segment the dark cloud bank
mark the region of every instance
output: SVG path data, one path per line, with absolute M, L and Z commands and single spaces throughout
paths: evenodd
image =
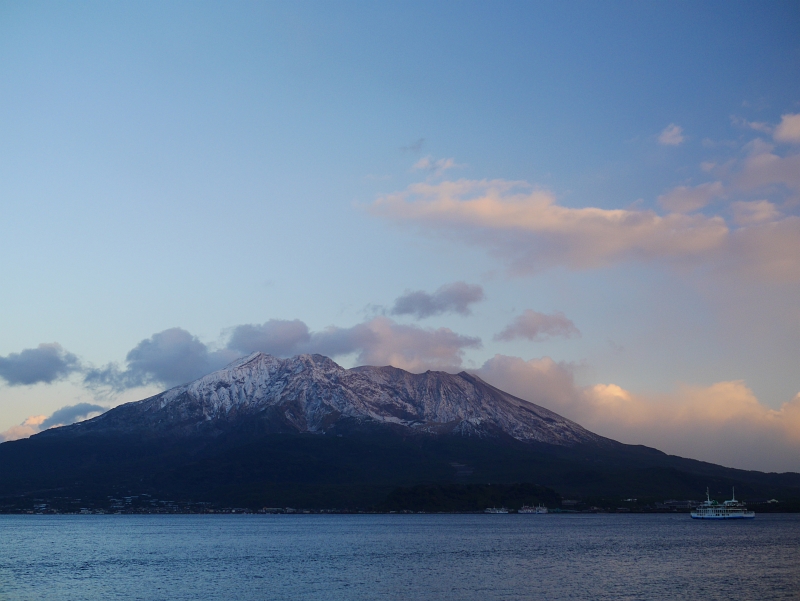
M 244 324 L 231 329 L 226 347 L 214 350 L 187 331 L 180 328 L 174 328 L 160 332 L 141 342 L 127 354 L 125 368 L 113 363 L 100 368 L 87 369 L 84 381 L 89 388 L 110 388 L 118 391 L 149 384 L 159 384 L 170 387 L 189 382 L 224 366 L 239 357 L 259 351 L 282 357 L 305 353 L 317 353 L 332 357 L 354 355 L 360 364 L 393 365 L 414 371 L 429 369 L 457 369 L 461 366 L 464 350 L 482 346 L 479 338 L 460 335 L 447 328 L 425 328 L 397 323 L 391 319 L 381 316 L 348 328 L 330 327 L 313 333 L 301 320 L 270 320 L 262 324 Z
M 11 353 L 4 357 L 0 357 L 0 375 L 10 386 L 21 385 L 31 385 L 41 383 L 50 383 L 68 377 L 70 374 L 81 370 L 80 362 L 76 355 L 66 352 L 58 343 L 43 343 L 36 348 L 24 350 L 18 353 Z

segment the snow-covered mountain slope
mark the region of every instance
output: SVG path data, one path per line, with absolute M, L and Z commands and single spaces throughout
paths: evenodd
M 283 360 L 263 353 L 254 353 L 200 379 L 144 400 L 119 406 L 96 418 L 58 430 L 77 434 L 101 431 L 189 434 L 221 430 L 241 420 L 260 419 L 276 431 L 323 433 L 333 428 L 343 418 L 374 424 L 391 424 L 433 434 L 450 432 L 472 435 L 487 435 L 502 432 L 518 440 L 564 445 L 606 440 L 555 413 L 506 393 L 465 372 L 454 375 L 442 372 L 411 373 L 392 367 L 362 367 L 344 369 L 329 358 L 319 355 L 302 355 Z

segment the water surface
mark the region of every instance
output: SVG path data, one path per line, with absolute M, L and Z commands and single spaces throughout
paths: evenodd
M 154 600 L 398 600 L 647 599 L 800 599 L 800 515 L 760 515 L 754 520 L 738 522 L 694 521 L 686 515 L 507 515 L 176 515 L 0 516 L 0 599 L 10 601 L 131 599 Z

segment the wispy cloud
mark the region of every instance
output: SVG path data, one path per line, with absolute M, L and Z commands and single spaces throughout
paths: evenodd
M 401 150 L 405 152 L 419 153 L 422 149 L 425 144 L 425 138 L 419 138 L 407 146 L 401 147 Z
M 528 309 L 524 311 L 522 315 L 518 316 L 504 329 L 494 337 L 495 340 L 504 341 L 509 341 L 520 338 L 524 338 L 533 341 L 542 341 L 552 337 L 561 337 L 568 338 L 580 336 L 580 332 L 571 320 L 559 311 L 549 315 Z
M 774 131 L 774 127 L 765 122 L 759 122 L 749 121 L 739 116 L 731 115 L 731 121 L 734 125 L 763 133 L 770 134 Z
M 673 146 L 677 146 L 683 143 L 685 140 L 682 127 L 672 123 L 665 128 L 658 136 L 658 142 L 663 145 Z
M 446 171 L 453 168 L 461 167 L 461 165 L 457 164 L 453 158 L 434 159 L 429 155 L 417 161 L 412 167 L 412 171 L 426 171 L 434 174 L 435 175 L 441 175 Z
M 441 286 L 433 293 L 428 293 L 424 291 L 410 291 L 397 298 L 391 311 L 392 315 L 412 315 L 420 319 L 449 312 L 467 315 L 471 314 L 470 305 L 480 302 L 485 298 L 483 288 L 478 285 L 471 285 L 460 281 Z

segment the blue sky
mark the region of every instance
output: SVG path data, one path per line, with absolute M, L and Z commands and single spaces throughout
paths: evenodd
M 7 440 L 60 420 L 152 394 L 245 352 L 326 352 L 345 366 L 374 361 L 411 369 L 471 369 L 491 382 L 615 438 L 735 466 L 800 471 L 800 224 L 800 3 L 748 3 L 64 3 L 4 2 L 0 8 L 0 431 Z

